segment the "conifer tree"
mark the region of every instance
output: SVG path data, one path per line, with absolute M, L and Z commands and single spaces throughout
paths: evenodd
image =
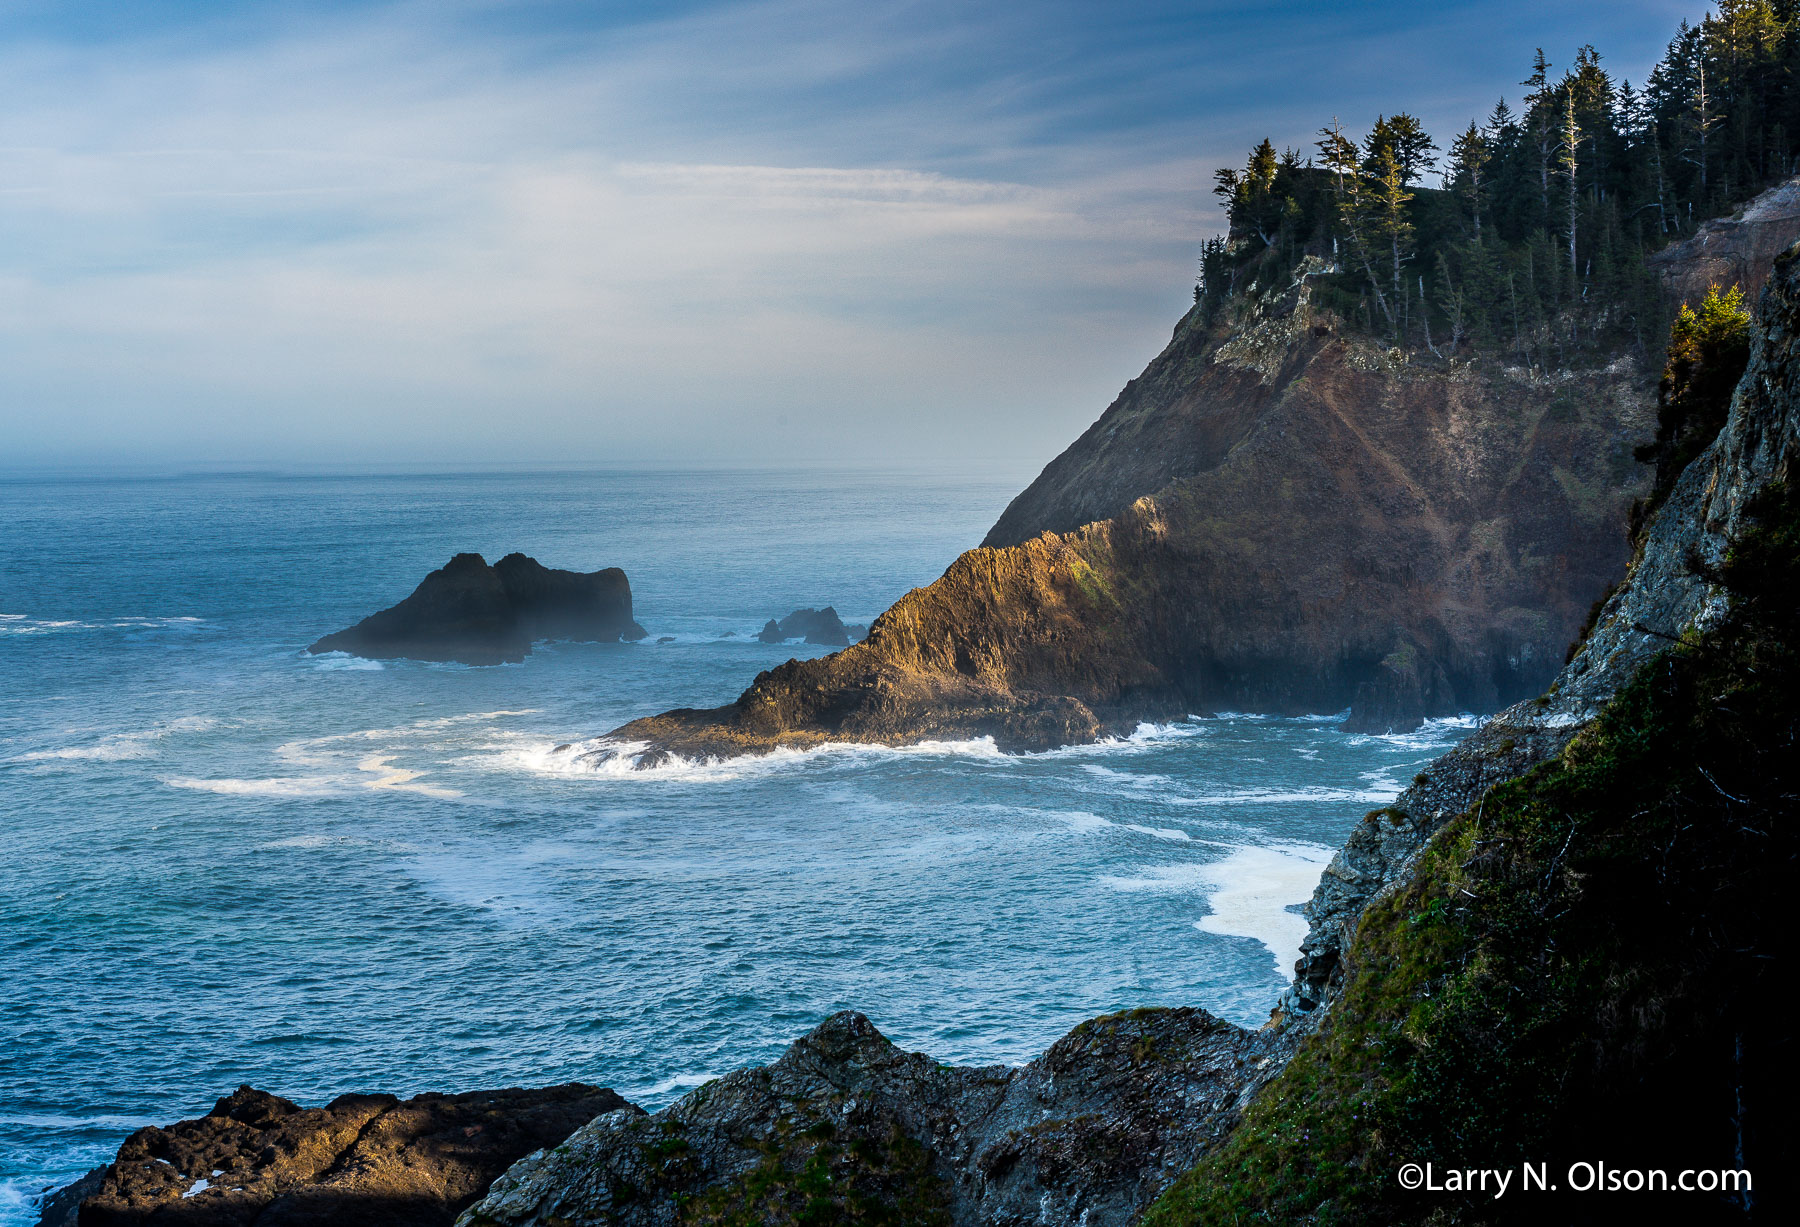
M 1547 225 L 1550 213 L 1549 198 L 1550 165 L 1555 142 L 1553 125 L 1549 112 L 1549 99 L 1552 92 L 1548 82 L 1549 63 L 1541 47 L 1536 50 L 1532 74 L 1523 83 L 1530 91 L 1525 97 L 1525 112 L 1533 132 L 1538 163 L 1541 211 L 1541 217 Z
M 1472 220 L 1473 239 L 1478 244 L 1481 239 L 1481 219 L 1484 190 L 1483 173 L 1491 157 L 1488 139 L 1473 120 L 1468 127 L 1452 144 L 1448 182 L 1466 203 Z
M 1575 106 L 1575 91 L 1572 86 L 1566 92 L 1565 115 L 1559 161 L 1559 169 L 1566 180 L 1567 236 L 1569 265 L 1572 277 L 1579 278 L 1577 257 L 1578 193 L 1578 157 L 1582 134 L 1577 122 Z

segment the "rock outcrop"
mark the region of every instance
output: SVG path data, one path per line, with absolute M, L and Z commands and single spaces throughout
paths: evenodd
M 841 740 L 900 743 L 991 735 L 1002 748 L 1025 751 L 1092 739 L 1136 721 L 1224 709 L 1296 714 L 1352 709 L 1353 729 L 1409 729 L 1426 716 L 1497 709 L 1538 692 L 1552 678 L 1594 599 L 1625 570 L 1629 506 L 1645 490 L 1646 472 L 1630 454 L 1655 428 L 1648 376 L 1626 357 L 1603 368 L 1551 376 L 1484 365 L 1415 366 L 1315 314 L 1305 283 L 1245 303 L 1243 318 L 1211 328 L 1193 313 L 1149 370 L 1007 510 L 984 547 L 963 554 L 935 584 L 910 592 L 873 623 L 866 641 L 832 656 L 764 672 L 736 702 L 720 709 L 676 711 L 623 726 L 594 749 L 651 764 L 667 756 L 722 756 Z
M 810 645 L 845 647 L 852 642 L 851 628 L 846 627 L 834 607 L 828 606 L 822 609 L 798 609 L 780 620 L 770 619 L 756 637 L 765 644 L 778 644 L 794 638 L 801 638 Z
M 455 555 L 446 566 L 429 574 L 406 600 L 316 642 L 307 650 L 315 654 L 338 651 L 369 658 L 404 658 L 486 665 L 524 660 L 535 641 L 617 642 L 644 639 L 647 632 L 632 619 L 632 594 L 625 572 L 614 567 L 587 574 L 547 568 L 525 554 L 512 553 L 490 567 L 478 553 Z
M 321 1108 L 308 1109 L 247 1086 L 220 1100 L 206 1116 L 161 1128 L 143 1128 L 126 1139 L 115 1161 L 45 1203 L 42 1227 L 136 1227 L 143 1224 L 181 1224 L 185 1227 L 342 1227 L 346 1224 L 382 1224 L 386 1227 L 446 1227 L 510 1165 L 528 1153 L 558 1143 L 599 1114 L 628 1115 L 637 1111 L 612 1091 L 578 1083 L 542 1089 L 420 1095 L 404 1102 L 391 1095 L 343 1095 Z
M 462 1227 L 561 1227 L 564 1223 L 654 1227 L 715 1222 L 886 1222 L 987 1227 L 1126 1223 L 1230 1126 L 1240 1100 L 1269 1069 L 1269 1040 L 1192 1009 L 1135 1010 L 1084 1023 L 1026 1067 L 953 1068 L 896 1048 L 859 1014 L 835 1014 L 769 1066 L 741 1071 L 707 1084 L 664 1111 L 646 1117 L 621 1110 L 601 1117 L 557 1147 L 522 1160 L 461 1218 Z
M 1693 235 L 1651 256 L 1648 263 L 1661 277 L 1665 289 L 1674 300 L 1698 304 L 1711 285 L 1739 285 L 1753 302 L 1767 280 L 1774 261 L 1800 233 L 1800 177 L 1764 192 L 1733 215 L 1705 221 Z

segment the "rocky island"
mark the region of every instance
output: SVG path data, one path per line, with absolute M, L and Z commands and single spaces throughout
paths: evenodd
M 770 619 L 756 637 L 765 644 L 779 644 L 795 637 L 814 645 L 844 647 L 866 635 L 867 628 L 861 626 L 847 627 L 832 605 L 821 609 L 805 608 L 796 610 L 782 619 Z
M 430 573 L 404 601 L 313 643 L 307 651 L 316 654 L 339 651 L 370 658 L 404 658 L 488 665 L 524 660 L 535 641 L 616 642 L 642 640 L 648 633 L 633 620 L 631 588 L 624 572 L 617 567 L 586 573 L 547 568 L 522 553 L 508 554 L 490 567 L 479 553 L 460 553 L 442 568 Z

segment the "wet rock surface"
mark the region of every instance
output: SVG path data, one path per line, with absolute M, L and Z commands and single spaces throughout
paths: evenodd
M 483 1091 L 452 1095 L 426 1094 L 402 1102 L 392 1095 L 343 1095 L 321 1108 L 307 1108 L 247 1086 L 220 1100 L 206 1116 L 131 1134 L 112 1163 L 44 1203 L 43 1227 L 135 1227 L 146 1223 L 216 1227 L 389 1224 L 399 1227 L 445 1227 L 509 1165 L 534 1149 L 556 1144 L 600 1113 L 636 1111 L 612 1091 L 579 1083 L 544 1089 Z
M 619 1224 L 848 1222 L 878 1211 L 875 1221 L 987 1225 L 1125 1224 L 1230 1127 L 1242 1097 L 1273 1067 L 1274 1037 L 1219 1021 L 1199 1009 L 1138 1010 L 1085 1022 L 1026 1067 L 953 1068 L 897 1048 L 859 1013 L 834 1014 L 772 1065 L 728 1074 L 651 1117 L 618 1111 L 601 1117 L 558 1146 L 516 1164 L 460 1221 L 464 1227 Z
M 539 639 L 590 642 L 634 641 L 647 637 L 643 628 L 633 621 L 631 588 L 624 572 L 616 567 L 585 573 L 547 568 L 524 554 L 514 552 L 490 567 L 479 554 L 463 553 L 426 577 L 406 600 L 312 644 L 308 651 L 315 654 L 337 651 L 378 659 L 404 658 L 488 665 L 524 660 Z

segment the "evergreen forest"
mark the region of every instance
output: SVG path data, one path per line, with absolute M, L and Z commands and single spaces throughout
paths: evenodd
M 1334 119 L 1320 129 L 1310 149 L 1277 149 L 1265 139 L 1241 167 L 1217 170 L 1214 191 L 1224 200 L 1229 232 L 1204 243 L 1194 299 L 1211 322 L 1247 289 L 1288 285 L 1304 256 L 1320 258 L 1310 279 L 1316 304 L 1336 312 L 1350 326 L 1413 352 L 1447 359 L 1485 353 L 1532 365 L 1557 366 L 1629 345 L 1648 355 L 1663 348 L 1671 312 L 1643 258 L 1796 172 L 1800 126 L 1800 0 L 1721 0 L 1696 26 L 1684 22 L 1642 87 L 1612 77 L 1593 45 L 1583 47 L 1560 73 L 1539 49 L 1516 108 L 1505 100 L 1449 138 L 1434 137 L 1408 112 L 1379 116 L 1360 138 Z

